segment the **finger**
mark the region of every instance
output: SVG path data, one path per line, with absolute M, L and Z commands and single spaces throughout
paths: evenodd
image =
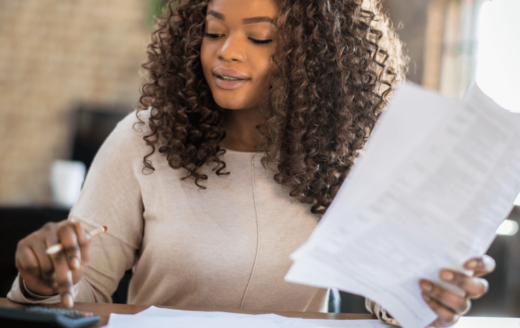
M 474 277 L 470 277 L 464 274 L 457 272 L 449 270 L 442 270 L 440 273 L 440 277 L 442 280 L 458 286 L 462 288 L 466 292 L 466 296 L 472 299 L 475 299 L 480 297 L 486 293 L 489 287 L 488 281 L 482 278 Z
M 81 223 L 80 221 L 74 223 L 77 235 L 77 239 L 81 255 L 80 260 L 83 263 L 88 263 L 90 260 L 90 242 L 92 237 L 90 235 L 84 228 Z
M 70 222 L 66 222 L 66 223 L 60 226 L 58 230 L 58 235 L 60 240 L 64 247 L 63 250 L 66 256 L 68 264 L 71 270 L 78 269 L 80 266 L 80 262 L 81 256 L 74 224 Z
M 420 286 L 424 293 L 434 299 L 443 306 L 449 309 L 453 312 L 457 314 L 461 314 L 468 310 L 468 305 L 467 298 L 463 297 L 441 287 L 423 279 L 420 283 Z
M 466 262 L 465 266 L 467 269 L 474 270 L 474 276 L 480 277 L 488 274 L 494 271 L 496 267 L 496 263 L 494 259 L 488 255 L 484 255 L 480 258 L 475 258 L 470 260 Z
M 437 315 L 439 317 L 430 325 L 433 327 L 449 327 L 457 322 L 460 316 L 456 314 L 452 311 L 444 306 L 436 300 L 429 296 L 429 295 L 423 291 L 422 296 L 425 301 L 430 307 Z
M 63 307 L 73 307 L 72 288 L 72 276 L 64 251 L 59 252 L 49 256 L 52 262 L 55 271 L 57 283 L 58 284 L 57 288 Z M 48 223 L 41 229 L 44 234 L 46 248 L 61 242 L 58 235 L 58 231 L 61 224 Z
M 40 273 L 39 264 L 38 259 L 29 245 L 26 241 L 23 240 L 18 243 L 16 256 L 15 263 L 16 268 L 22 273 L 30 275 L 35 277 L 39 277 Z
M 43 238 L 39 240 L 34 242 L 31 246 L 31 248 L 37 259 L 39 264 L 40 274 L 43 280 L 48 286 L 52 288 L 56 291 L 58 286 L 57 285 L 56 275 L 52 261 L 49 257 L 45 252 L 46 248 L 46 243 L 45 245 Z
M 51 255 L 56 274 L 58 285 L 58 290 L 63 307 L 73 307 L 73 288 L 72 273 L 70 270 L 65 253 L 62 251 L 58 252 L 58 253 Z

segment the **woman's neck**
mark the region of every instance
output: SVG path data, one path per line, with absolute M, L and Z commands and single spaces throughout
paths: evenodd
M 249 110 L 227 110 L 225 119 L 224 120 L 224 128 L 226 131 L 226 135 L 225 139 L 221 141 L 220 146 L 226 149 L 241 151 L 253 152 L 258 151 L 257 146 L 262 143 L 262 137 L 256 129 L 256 126 L 264 122 L 264 118 L 258 109 L 253 109 Z

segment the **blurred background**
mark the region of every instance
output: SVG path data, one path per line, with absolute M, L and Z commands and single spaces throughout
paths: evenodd
M 5 297 L 16 274 L 14 255 L 17 241 L 49 221 L 59 221 L 65 219 L 79 192 L 86 172 L 98 148 L 117 122 L 136 107 L 141 80 L 139 72 L 154 23 L 154 16 L 161 15 L 167 0 L 0 0 L 0 297 Z M 509 110 L 520 111 L 519 83 L 520 67 L 517 62 L 519 53 L 518 20 L 512 14 L 520 12 L 520 0 L 387 0 L 383 5 L 406 45 L 406 50 L 411 59 L 408 79 L 449 96 L 459 97 L 476 78 L 481 88 L 498 103 Z M 497 260 L 497 270 L 489 278 L 491 290 L 483 299 L 475 301 L 470 315 L 489 316 L 520 316 L 520 260 L 515 251 L 520 249 L 518 226 L 520 208 L 515 207 L 509 217 L 499 229 L 499 234 L 488 252 Z M 365 312 L 363 299 L 342 292 L 341 312 Z M 126 285 L 132 273 L 128 272 L 113 298 L 115 302 L 126 303 Z

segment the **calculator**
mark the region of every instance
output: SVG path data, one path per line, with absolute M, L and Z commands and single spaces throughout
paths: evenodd
M 0 307 L 0 327 L 4 328 L 11 327 L 52 327 L 75 328 L 85 327 L 97 323 L 101 318 L 92 313 L 60 308 L 53 308 L 32 306 L 30 307 Z

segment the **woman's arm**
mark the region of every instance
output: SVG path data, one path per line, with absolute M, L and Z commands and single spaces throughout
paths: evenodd
M 72 291 L 75 301 L 94 302 L 111 302 L 111 297 L 125 271 L 133 267 L 136 261 L 136 253 L 140 249 L 143 233 L 143 207 L 140 186 L 137 175 L 142 173 L 142 162 L 144 143 L 141 136 L 132 129 L 136 120 L 135 113 L 131 113 L 121 122 L 106 140 L 96 156 L 89 171 L 82 191 L 69 216 L 69 221 L 80 221 L 85 230 L 89 231 L 104 225 L 108 227 L 108 232 L 92 238 L 87 258 L 90 259 L 82 274 L 74 274 L 74 268 L 70 272 L 75 276 Z M 59 303 L 60 295 L 38 297 L 36 293 L 30 294 L 19 274 L 8 295 L 9 300 L 24 303 Z M 58 293 L 58 288 L 53 288 L 54 293 Z M 36 281 L 41 279 L 35 276 Z

